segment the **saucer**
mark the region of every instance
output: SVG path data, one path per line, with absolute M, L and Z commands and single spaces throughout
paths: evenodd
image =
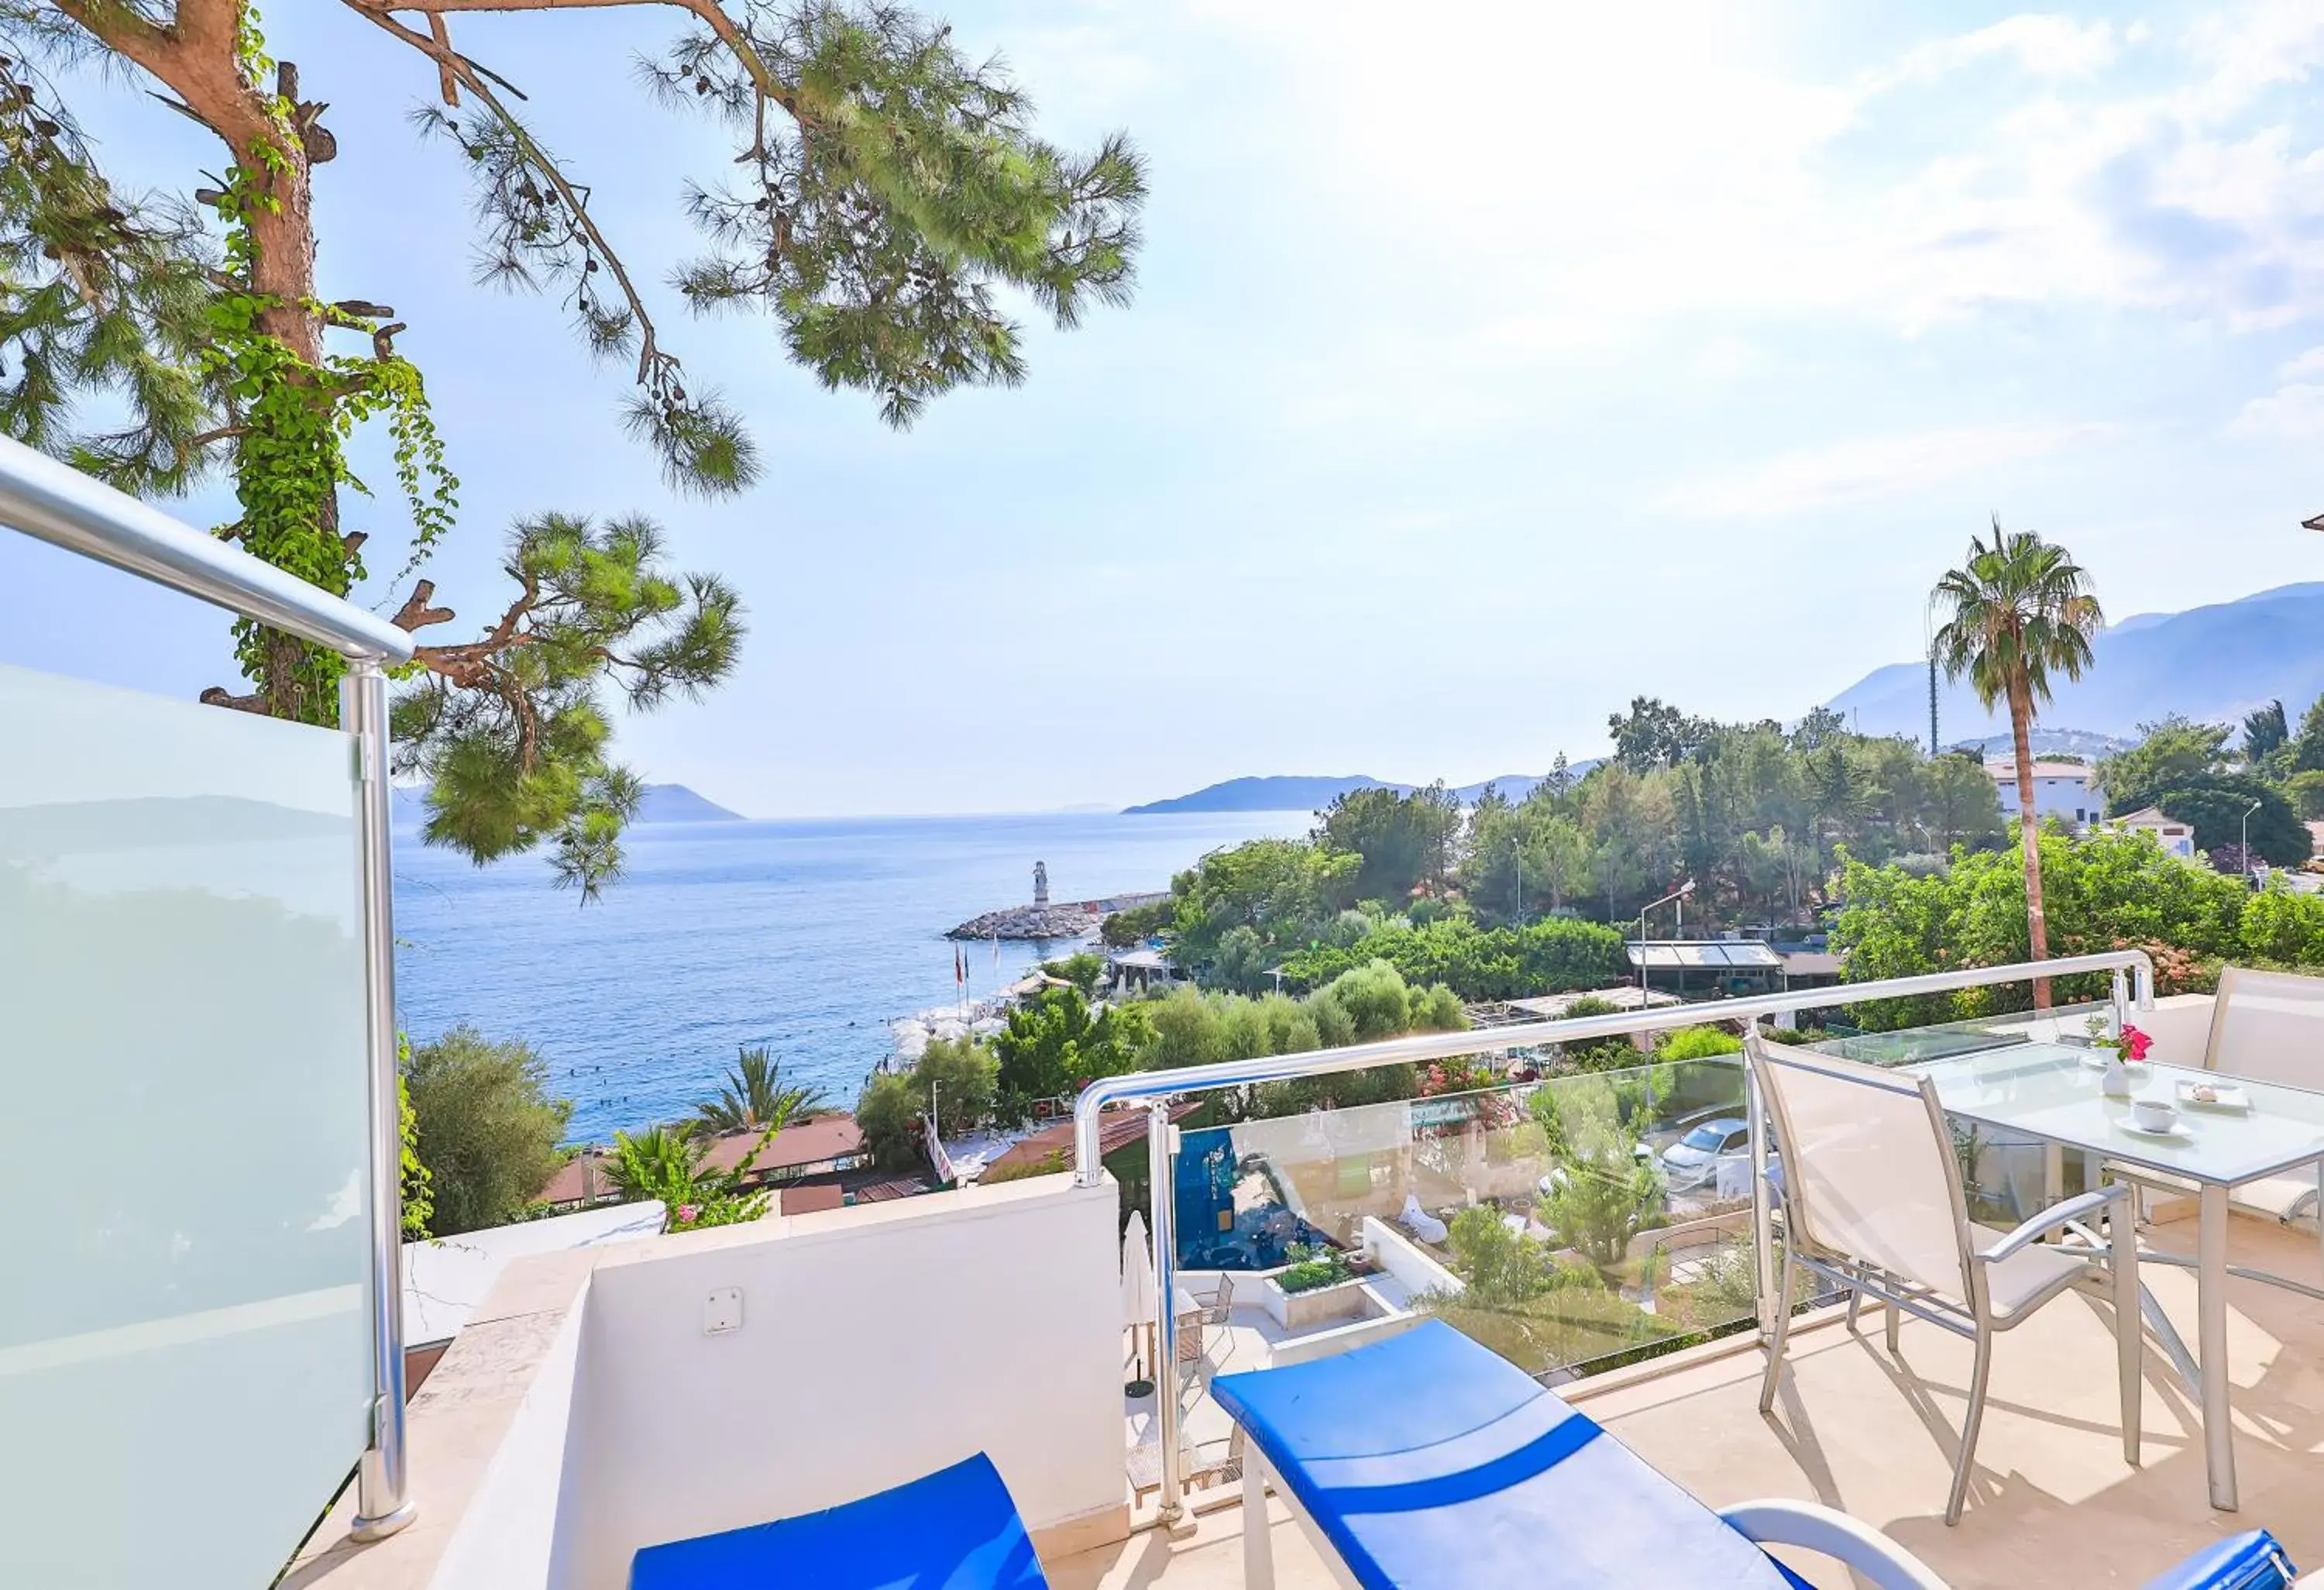
M 2118 1123 L 2121 1129 L 2137 1137 L 2156 1142 L 2180 1142 L 2191 1140 L 2193 1133 L 2185 1121 L 2175 1121 L 2169 1126 L 2159 1129 L 2147 1128 L 2137 1123 L 2134 1118 L 2126 1117 Z

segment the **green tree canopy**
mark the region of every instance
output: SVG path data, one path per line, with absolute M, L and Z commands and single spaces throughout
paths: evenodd
M 563 1160 L 559 1149 L 571 1112 L 570 1102 L 549 1095 L 545 1064 L 523 1041 L 489 1041 L 475 1028 L 463 1025 L 410 1049 L 402 1074 L 416 1120 L 418 1153 L 432 1184 L 434 1234 L 445 1236 L 507 1224 L 538 1198 Z
M 2192 786 L 2226 770 L 2226 744 L 2234 730 L 2227 725 L 2197 724 L 2176 713 L 2157 722 L 2140 724 L 2140 744 L 2099 761 L 2094 777 L 2106 794 L 2108 812 L 2118 816 L 2153 806 L 2165 790 Z
M 1094 1010 L 1075 988 L 1049 988 L 1010 1011 L 1006 1030 L 996 1037 L 993 1047 L 998 1056 L 997 1093 L 1005 1109 L 1026 1110 L 1038 1101 L 1070 1095 L 1092 1079 L 1132 1070 L 1151 1033 L 1145 1010 L 1137 1005 L 1108 1005 Z
M 1326 849 L 1359 858 L 1352 883 L 1355 898 L 1403 902 L 1424 884 L 1443 885 L 1452 867 L 1453 843 L 1462 825 L 1460 803 L 1441 782 L 1406 794 L 1389 788 L 1363 789 L 1341 794 L 1321 816 L 1315 836 Z
M 2247 831 L 2253 855 L 2274 865 L 2295 866 L 2309 860 L 2313 849 L 2310 836 L 2280 790 L 2254 777 L 2220 775 L 2194 780 L 2160 792 L 2155 800 L 2166 817 L 2192 825 L 2196 847 L 2209 852 L 2241 845 Z

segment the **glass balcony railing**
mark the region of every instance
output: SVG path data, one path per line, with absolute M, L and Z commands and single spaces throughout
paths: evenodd
M 367 1058 L 353 742 L 337 733 L 0 667 L 0 1581 L 9 1585 L 236 1589 L 268 1584 L 364 1451 L 374 1382 L 368 1284 Z
M 1292 1281 L 1352 1272 L 1333 1302 L 1286 1310 L 1311 1328 L 1414 1308 L 1435 1313 L 1536 1373 L 1562 1373 L 1751 1319 L 1755 1295 L 1748 1142 L 1739 1054 L 1583 1071 L 1412 1098 L 1245 1119 L 1185 1131 L 1176 1162 L 1174 1207 L 1178 1271 L 1247 1276 L 1233 1294 L 1260 1300 L 1285 1285 L 1285 1266 L 1308 1262 Z

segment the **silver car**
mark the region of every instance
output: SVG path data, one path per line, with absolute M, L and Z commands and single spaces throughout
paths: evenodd
M 1747 1151 L 1749 1139 L 1748 1123 L 1738 1117 L 1720 1117 L 1700 1123 L 1663 1152 L 1662 1163 L 1668 1184 L 1673 1190 L 1691 1190 L 1712 1181 L 1720 1158 Z

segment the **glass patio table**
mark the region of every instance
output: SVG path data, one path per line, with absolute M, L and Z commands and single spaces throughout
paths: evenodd
M 2226 1345 L 2228 1202 L 2231 1189 L 2244 1184 L 2312 1167 L 2324 1188 L 2324 1094 L 2161 1062 L 2134 1066 L 2132 1097 L 2113 1099 L 2101 1092 L 2104 1051 L 2036 1041 L 1900 1068 L 1930 1078 L 1946 1113 L 2191 1185 L 2199 1195 L 2197 1369 L 2211 1504 L 2225 1511 L 2237 1508 Z M 2249 1096 L 2248 1109 L 2192 1107 L 2181 1097 L 2180 1084 L 2232 1082 Z M 2152 1133 L 2134 1125 L 2132 1104 L 2148 1099 L 2170 1102 L 2179 1113 L 2172 1132 Z

